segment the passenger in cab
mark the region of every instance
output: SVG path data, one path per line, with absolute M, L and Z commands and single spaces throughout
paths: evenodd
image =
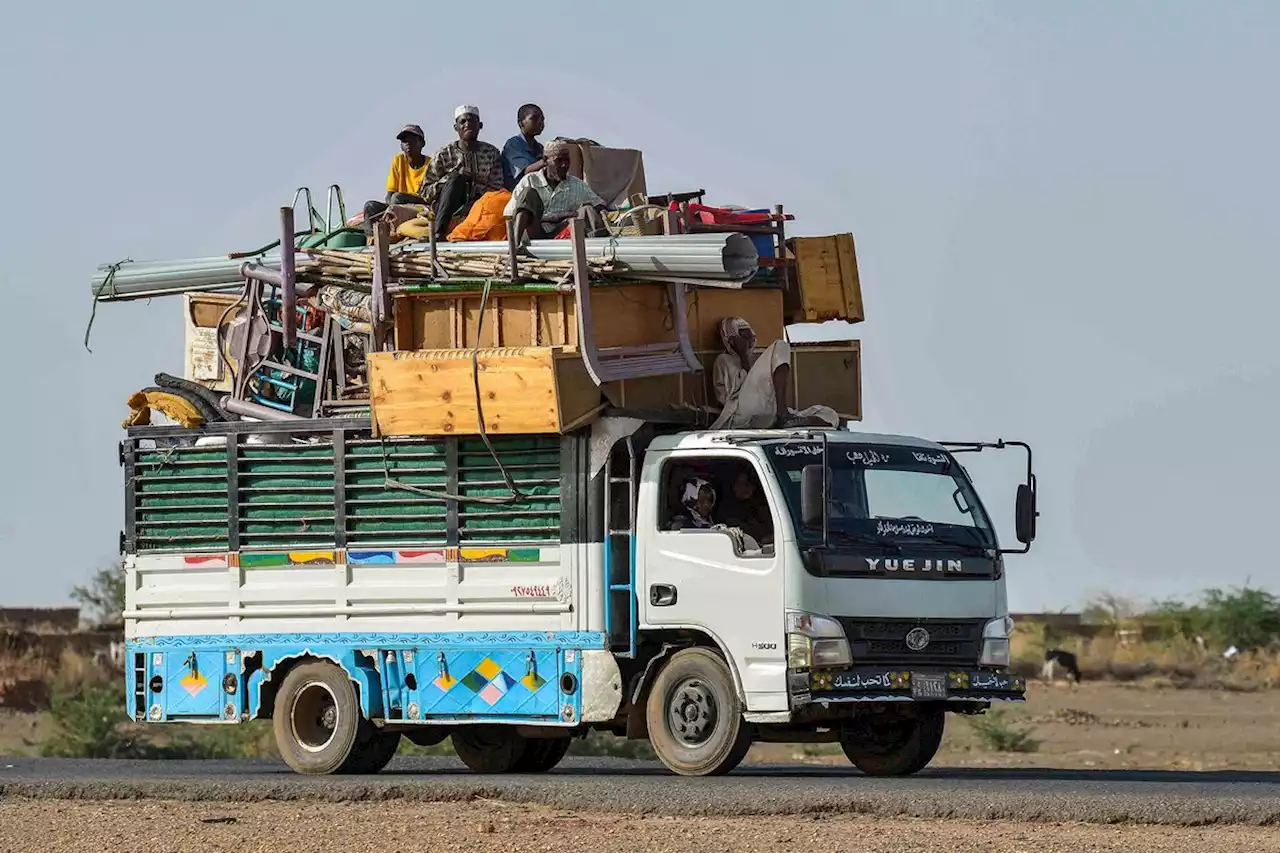
M 710 529 L 714 524 L 712 515 L 717 499 L 715 489 L 709 481 L 698 477 L 689 477 L 681 484 L 680 501 L 684 511 L 672 518 L 670 530 L 695 529 Z
M 739 469 L 732 482 L 729 495 L 718 512 L 728 526 L 738 528 L 761 544 L 770 544 L 773 540 L 773 527 L 771 515 L 764 494 L 760 489 L 756 477 L 750 469 L 744 467 Z
M 505 187 L 509 190 L 513 190 L 518 182 L 528 174 L 541 170 L 544 166 L 544 146 L 535 138 L 542 133 L 545 127 L 545 119 L 542 109 L 535 104 L 524 104 L 519 108 L 517 116 L 520 133 L 507 140 L 502 151 L 502 157 Z
M 726 352 L 718 356 L 713 366 L 713 379 L 716 396 L 723 407 L 721 413 L 712 425 L 713 429 L 769 428 L 803 426 L 839 426 L 840 420 L 836 412 L 828 407 L 817 405 L 798 411 L 791 408 L 790 345 L 784 340 L 773 341 L 761 354 L 755 354 L 756 339 L 755 332 L 747 321 L 740 317 L 724 317 L 720 324 L 720 334 Z
M 555 140 L 545 145 L 545 165 L 541 170 L 527 173 L 516 185 L 504 213 L 518 239 L 553 239 L 568 220 L 580 215 L 587 220 L 589 236 L 603 236 L 609 234 L 601 212 L 607 204 L 582 180 L 569 174 L 570 158 L 568 142 Z
M 472 105 L 461 105 L 455 109 L 454 126 L 459 139 L 439 149 L 428 166 L 419 194 L 430 204 L 434 205 L 434 228 L 437 240 L 444 241 L 454 216 L 465 216 L 476 201 L 487 192 L 505 190 L 501 153 L 494 145 L 477 139 L 482 125 L 478 108 Z
M 423 153 L 426 137 L 420 126 L 411 124 L 403 127 L 397 136 L 402 150 L 392 158 L 387 178 L 385 199 L 381 202 L 373 200 L 366 202 L 363 209 L 365 230 L 369 231 L 372 224 L 393 205 L 426 205 L 425 200 L 418 194 L 431 159 Z

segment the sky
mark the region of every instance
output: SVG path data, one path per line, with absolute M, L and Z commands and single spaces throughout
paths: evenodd
M 650 192 L 706 187 L 710 204 L 783 205 L 796 216 L 788 234 L 855 234 L 867 321 L 791 330 L 794 337 L 858 338 L 864 343 L 864 428 L 949 440 L 1021 439 L 1034 445 L 1042 517 L 1032 553 L 1009 558 L 1009 602 L 1014 611 L 1070 609 L 1103 592 L 1147 601 L 1247 583 L 1279 590 L 1268 530 L 1277 521 L 1280 456 L 1271 448 L 1280 411 L 1280 262 L 1280 117 L 1273 106 L 1280 72 L 1280 4 L 1156 2 L 691 3 L 426 5 L 272 2 L 88 4 L 51 1 L 8 9 L 0 37 L 2 79 L 0 288 L 8 317 L 0 342 L 10 402 L 0 426 L 6 457 L 0 501 L 0 604 L 63 604 L 71 586 L 115 558 L 123 513 L 122 475 L 115 458 L 128 396 L 159 371 L 182 372 L 181 300 L 99 305 L 89 353 L 83 346 L 95 266 L 121 259 L 176 259 L 250 249 L 275 237 L 277 211 L 300 186 L 342 185 L 349 209 L 380 195 L 400 126 L 421 124 L 431 151 L 448 141 L 454 105 L 479 104 L 488 142 L 512 136 L 519 103 L 538 102 L 547 113 L 547 139 L 560 135 L 643 149 Z M 982 456 L 970 468 L 1008 540 L 1019 459 Z

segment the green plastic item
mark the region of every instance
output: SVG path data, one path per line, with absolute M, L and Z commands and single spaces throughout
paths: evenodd
M 362 247 L 366 245 L 366 239 L 362 231 L 358 229 L 342 229 L 327 235 L 318 233 L 308 237 L 301 242 L 301 248 L 328 248 L 337 249 Z

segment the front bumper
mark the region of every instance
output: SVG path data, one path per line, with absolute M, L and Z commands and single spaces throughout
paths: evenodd
M 831 703 L 885 701 L 1010 702 L 1025 701 L 1026 679 L 1005 671 L 967 667 L 951 668 L 937 667 L 899 668 L 879 666 L 856 666 L 850 668 L 815 670 L 807 673 L 808 702 Z M 794 690 L 794 698 L 804 703 L 805 698 L 801 690 Z

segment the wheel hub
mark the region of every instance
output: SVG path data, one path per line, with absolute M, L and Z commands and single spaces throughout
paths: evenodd
M 715 729 L 717 720 L 717 709 L 713 695 L 702 682 L 691 679 L 681 683 L 673 693 L 668 710 L 669 723 L 672 733 L 687 745 L 698 745 L 706 741 Z
M 327 685 L 319 681 L 306 684 L 299 691 L 290 716 L 295 742 L 307 751 L 318 752 L 327 747 L 334 737 L 339 721 L 339 714 L 336 697 Z

